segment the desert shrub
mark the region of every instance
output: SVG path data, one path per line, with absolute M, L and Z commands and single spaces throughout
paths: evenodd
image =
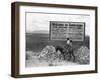
M 81 47 L 77 49 L 74 53 L 75 57 L 75 61 L 80 64 L 89 64 L 89 58 L 90 60 L 89 55 L 90 57 L 89 49 L 85 46 L 81 46 Z
M 47 45 L 47 46 L 42 49 L 42 51 L 41 51 L 39 56 L 42 57 L 43 57 L 47 54 L 50 54 L 55 52 L 55 47 Z
M 38 58 L 38 56 L 40 53 L 39 52 L 27 51 L 26 52 L 26 60 L 30 60 Z
M 60 53 L 55 51 L 55 47 L 53 46 L 46 45 L 48 46 L 44 47 L 39 56 L 39 58 L 48 62 L 49 66 L 53 66 L 53 62 L 55 61 L 59 61 L 60 60 L 59 55 L 60 57 Z
M 32 59 L 32 56 L 33 52 L 31 51 L 26 51 L 26 60 L 28 60 Z

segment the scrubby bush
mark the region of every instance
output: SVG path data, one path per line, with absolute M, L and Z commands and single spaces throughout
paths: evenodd
M 42 49 L 42 51 L 41 51 L 39 56 L 41 57 L 45 57 L 44 56 L 55 52 L 55 47 L 47 45 L 47 46 Z
M 33 52 L 31 51 L 26 51 L 26 60 L 28 60 L 32 59 L 32 56 Z
M 89 64 L 89 58 L 90 60 L 89 55 L 90 57 L 89 49 L 85 46 L 81 46 L 81 47 L 77 49 L 74 53 L 75 57 L 75 61 L 80 64 Z
M 55 49 L 55 47 L 53 46 L 46 45 L 48 46 L 44 47 L 39 56 L 39 58 L 48 62 L 49 66 L 53 66 L 53 62 L 55 61 L 59 61 L 60 60 L 59 56 L 60 58 L 60 52 L 56 52 Z
M 38 58 L 38 56 L 40 53 L 39 52 L 27 51 L 26 52 L 26 60 L 30 60 Z

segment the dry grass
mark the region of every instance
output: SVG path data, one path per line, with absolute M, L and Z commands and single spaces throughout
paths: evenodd
M 74 63 L 70 61 L 64 60 L 63 59 L 62 57 L 61 59 L 61 54 L 58 50 L 58 52 L 55 52 L 55 48 L 52 46 L 46 46 L 41 52 L 37 52 L 27 51 L 26 54 L 26 67 L 38 67 L 36 66 L 40 67 L 43 66 L 41 67 L 46 66 L 59 66 L 72 65 L 79 65 L 76 63 Z
M 61 57 L 61 53 L 58 51 L 59 52 L 55 52 L 55 47 L 51 46 L 47 46 L 43 48 L 41 52 L 37 52 L 27 51 L 26 54 L 26 67 L 38 67 L 36 66 L 40 67 L 43 66 L 41 67 L 46 66 L 59 66 L 72 65 L 87 64 L 89 64 L 89 57 L 90 53 L 89 55 L 89 50 L 86 46 L 82 46 L 76 50 L 74 51 L 75 57 L 75 62 L 70 61 L 66 60 L 63 60 L 63 57 Z M 68 55 L 67 58 L 69 57 Z

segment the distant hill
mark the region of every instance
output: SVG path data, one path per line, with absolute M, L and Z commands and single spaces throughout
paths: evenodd
M 47 30 L 39 30 L 35 31 L 29 31 L 25 33 L 32 33 L 43 34 L 49 34 L 49 31 Z
M 51 45 L 55 46 L 60 45 L 61 46 L 65 45 L 66 41 L 56 40 L 50 40 L 49 38 L 49 34 L 43 33 L 26 33 L 26 50 L 36 51 L 37 52 L 41 50 L 47 45 Z M 84 45 L 88 47 L 89 49 L 89 36 L 85 36 L 85 38 L 84 42 L 74 41 L 73 42 L 73 47 L 76 48 L 81 47 L 79 46 Z
M 41 33 L 26 33 L 26 39 L 28 39 L 34 41 L 42 41 L 49 40 L 49 34 Z

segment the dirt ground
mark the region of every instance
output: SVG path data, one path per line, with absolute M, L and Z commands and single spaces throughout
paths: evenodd
M 47 60 L 39 58 L 37 55 L 33 55 L 37 53 L 34 53 L 30 52 L 30 56 L 29 57 L 26 61 L 26 67 L 41 67 L 54 66 L 64 66 L 73 65 L 77 65 L 79 64 L 71 61 L 64 60 L 60 60 L 58 59 L 54 60 L 50 59 L 52 60 Z

